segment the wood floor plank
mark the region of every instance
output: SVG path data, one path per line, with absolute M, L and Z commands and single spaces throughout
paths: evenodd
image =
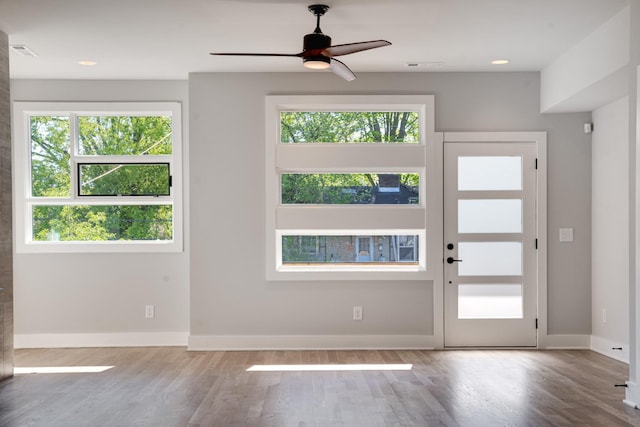
M 519 350 L 447 351 L 307 351 L 188 352 L 183 348 L 102 348 L 98 349 L 64 349 L 20 350 L 15 352 L 15 366 L 114 366 L 103 373 L 20 374 L 0 384 L 0 426 L 45 426 L 49 427 L 98 426 L 284 427 L 339 426 L 369 427 L 420 426 L 640 426 L 640 412 L 623 405 L 624 389 L 612 386 L 628 378 L 628 366 L 590 351 L 523 351 Z M 299 365 L 343 364 L 411 364 L 411 370 L 355 370 L 247 372 L 253 365 Z

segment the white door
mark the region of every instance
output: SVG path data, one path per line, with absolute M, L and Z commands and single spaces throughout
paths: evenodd
M 516 347 L 537 345 L 537 332 L 536 193 L 536 142 L 446 142 L 444 150 L 444 213 L 445 220 L 444 251 L 445 347 Z

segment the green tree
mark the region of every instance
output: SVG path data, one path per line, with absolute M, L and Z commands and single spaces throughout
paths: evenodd
M 35 240 L 158 240 L 172 239 L 172 205 L 53 206 L 37 205 L 33 211 L 33 235 Z M 172 153 L 171 138 L 171 118 L 163 116 L 77 116 L 78 150 L 80 155 L 115 156 L 165 155 Z M 42 116 L 32 116 L 31 121 L 31 173 L 32 193 L 33 197 L 59 197 L 66 198 L 71 196 L 70 154 L 71 150 L 70 117 Z M 81 167 L 81 193 L 87 195 L 151 195 L 166 194 L 169 185 L 167 165 L 92 164 Z
M 322 142 L 327 143 L 417 143 L 419 139 L 419 115 L 415 112 L 281 112 L 281 143 L 290 143 Z
M 418 143 L 420 139 L 419 113 L 414 112 L 280 112 L 280 143 L 384 143 L 388 144 L 411 143 Z M 399 184 L 414 188 L 419 187 L 419 175 L 414 173 L 392 174 L 354 173 L 356 174 L 283 174 L 281 184 L 282 204 L 347 204 L 356 203 L 360 204 L 373 203 L 372 188 L 380 185 L 381 178 L 396 180 Z M 284 236 L 282 243 L 282 254 L 284 262 L 300 262 L 311 261 L 309 256 L 300 246 L 299 236 Z M 348 245 L 348 237 L 333 237 Z M 363 188 L 369 188 L 368 194 Z
M 281 143 L 288 143 L 415 143 L 419 142 L 419 114 L 415 112 L 355 112 L 281 112 Z M 329 199 L 334 204 L 359 203 L 370 203 L 372 198 L 355 197 L 351 194 L 341 193 L 347 187 L 378 186 L 380 182 L 380 174 L 288 174 L 282 176 L 282 203 L 306 204 L 311 203 L 327 203 Z M 418 187 L 420 177 L 416 174 L 385 174 L 397 176 L 400 183 L 409 187 Z
M 70 125 L 68 117 L 44 116 L 33 116 L 30 123 L 31 149 L 32 195 L 36 197 L 69 197 L 71 189 L 70 172 Z

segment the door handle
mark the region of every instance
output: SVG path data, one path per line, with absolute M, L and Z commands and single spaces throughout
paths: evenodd
M 456 259 L 455 259 L 452 257 L 448 257 L 446 260 L 448 264 L 453 264 L 455 262 L 462 262 L 462 260 Z

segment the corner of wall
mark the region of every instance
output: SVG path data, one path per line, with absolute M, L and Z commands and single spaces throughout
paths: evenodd
M 630 39 L 630 9 L 628 5 L 592 33 L 544 68 L 541 73 L 540 109 L 544 113 L 588 111 L 619 98 L 628 90 L 628 81 L 625 77 L 630 59 L 629 53 Z
M 629 363 L 629 347 L 626 343 L 614 342 L 604 338 L 592 335 L 591 338 L 590 349 L 603 355 L 627 364 Z
M 555 335 L 543 335 L 539 336 L 538 345 L 538 349 L 549 350 L 563 350 L 572 349 L 579 350 L 590 349 L 590 335 Z

